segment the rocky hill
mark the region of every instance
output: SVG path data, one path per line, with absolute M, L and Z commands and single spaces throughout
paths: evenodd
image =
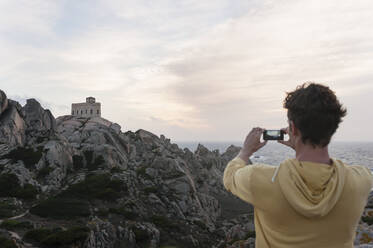
M 210 151 L 200 144 L 194 153 L 188 149 L 182 149 L 162 135 L 159 137 L 145 130 L 122 132 L 120 126 L 102 118 L 79 118 L 68 115 L 55 118 L 49 110 L 45 110 L 35 99 L 29 99 L 24 106 L 7 98 L 1 90 L 0 106 L 0 247 L 85 247 L 89 248 L 136 247 L 225 247 L 237 240 L 254 236 L 254 228 L 251 217 L 252 207 L 223 190 L 222 175 L 226 163 L 237 154 L 240 148 L 231 146 L 221 155 L 218 150 Z
M 214 247 L 218 248 L 233 247 L 254 247 L 255 233 L 251 206 L 233 196 L 224 189 L 222 183 L 222 175 L 227 162 L 238 154 L 240 147 L 231 146 L 222 154 L 217 150 L 211 151 L 201 145 L 193 152 L 186 148 L 182 150 L 163 135 L 159 137 L 145 130 L 122 132 L 120 126 L 102 118 L 79 118 L 68 115 L 55 118 L 49 110 L 45 110 L 35 99 L 29 99 L 24 106 L 7 98 L 4 92 L 0 91 L 0 248 L 46 248 L 63 247 L 86 248 L 138 248 L 142 247 L 159 248 Z M 373 212 L 369 203 L 359 226 L 356 244 L 370 243 L 373 239 L 373 233 L 369 224 L 373 224 Z

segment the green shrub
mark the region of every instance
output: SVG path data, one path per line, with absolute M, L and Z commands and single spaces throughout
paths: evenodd
M 39 137 L 41 136 L 37 137 L 36 142 L 39 144 L 43 142 L 44 141 L 44 137 Z
M 130 200 L 127 200 L 124 204 L 125 207 L 130 208 L 137 208 L 137 206 L 134 200 L 128 199 Z
M 76 184 L 72 185 L 66 190 L 59 195 L 64 196 L 82 199 L 92 200 L 93 199 L 100 199 L 104 200 L 111 201 L 115 200 L 120 197 L 120 192 L 127 190 L 125 186 L 120 180 L 111 180 L 110 175 L 108 174 L 99 174 L 97 175 L 88 175 L 85 180 Z
M 6 218 L 11 217 L 14 215 L 13 212 L 14 208 L 15 210 L 15 206 L 12 205 L 4 202 L 2 203 L 0 203 L 0 218 Z
M 112 167 L 110 171 L 112 174 L 116 173 L 120 173 L 124 171 L 119 167 L 113 167 L 113 169 Z
M 144 176 L 146 175 L 146 166 L 142 166 L 136 169 L 136 173 L 139 175 Z
M 172 229 L 179 230 L 179 225 L 178 223 L 164 216 L 157 215 L 153 215 L 151 218 L 151 222 L 153 222 L 156 226 L 167 229 Z
M 15 244 L 15 242 L 10 239 L 6 238 L 7 237 L 0 236 L 0 247 L 3 248 L 15 248 L 19 247 Z
M 1 174 L 0 177 L 0 197 L 15 197 L 18 191 L 21 187 L 20 188 L 20 183 L 17 176 L 13 174 Z
M 33 185 L 29 184 L 25 184 L 24 187 L 21 187 L 17 176 L 13 174 L 4 174 L 0 175 L 0 197 L 17 197 L 25 199 L 34 199 L 36 196 L 38 192 L 36 188 Z
M 166 180 L 173 179 L 185 176 L 185 175 L 186 174 L 181 171 L 171 171 L 173 172 L 168 172 L 168 173 L 163 175 L 162 178 L 162 179 Z
M 132 230 L 134 232 L 136 241 L 136 245 L 137 244 L 148 247 L 147 246 L 149 242 L 151 237 L 149 235 L 147 231 L 139 228 L 134 227 Z
M 44 166 L 41 170 L 38 171 L 38 173 L 37 177 L 39 178 L 43 178 L 48 175 L 53 171 L 53 168 L 52 168 L 48 166 Z
M 33 228 L 33 225 L 29 222 L 22 222 L 15 220 L 4 220 L 0 225 L 0 227 L 8 230 L 25 229 L 29 229 Z
M 31 148 L 18 147 L 7 154 L 2 156 L 3 159 L 10 159 L 15 162 L 15 161 L 22 160 L 26 168 L 31 169 L 35 169 L 35 164 L 38 163 L 42 156 L 43 150 L 43 149 L 40 145 L 35 151 Z
M 56 232 L 56 231 L 49 229 L 43 228 L 39 228 L 41 229 L 34 229 L 26 232 L 23 238 L 25 241 L 30 242 L 34 242 L 41 243 L 42 241 L 43 240 L 50 235 Z
M 104 189 L 99 192 L 97 192 L 96 197 L 98 199 L 109 201 L 114 201 L 119 198 L 120 198 L 120 193 L 116 191 L 111 188 L 107 188 L 105 189 Z
M 373 223 L 373 216 L 363 216 L 361 219 L 361 220 L 369 225 L 372 225 Z
M 52 246 L 64 246 L 74 244 L 78 244 L 84 242 L 87 238 L 90 230 L 86 227 L 74 227 L 65 231 L 61 231 L 52 234 L 43 239 L 41 243 L 49 247 Z
M 129 210 L 124 207 L 120 207 L 122 208 L 111 208 L 110 207 L 109 212 L 112 213 L 124 216 L 126 219 L 131 220 L 136 220 L 139 216 L 139 214 L 135 212 Z
M 23 188 L 19 189 L 16 196 L 20 198 L 27 199 L 35 199 L 38 193 L 38 191 L 36 187 L 30 184 L 25 184 Z
M 108 209 L 104 208 L 100 208 L 96 213 L 98 216 L 107 217 L 110 211 Z
M 88 202 L 84 200 L 68 198 L 57 197 L 53 197 L 46 200 L 37 205 L 30 209 L 30 213 L 36 215 L 43 217 L 49 218 L 60 219 L 68 219 L 76 217 L 88 217 L 90 214 L 90 206 Z
M 90 230 L 86 227 L 72 227 L 65 231 L 58 229 L 47 229 L 43 228 L 39 229 L 34 229 L 26 232 L 23 238 L 26 241 L 39 243 L 47 247 L 65 247 L 72 244 L 78 244 L 84 242 L 88 236 Z
M 63 219 L 76 216 L 86 217 L 90 215 L 89 206 L 89 201 L 97 199 L 108 201 L 113 201 L 117 199 L 121 196 L 121 192 L 127 190 L 120 180 L 111 180 L 110 175 L 108 174 L 100 174 L 96 175 L 92 175 L 87 175 L 85 180 L 76 184 L 72 185 L 67 189 L 54 197 L 46 200 L 31 209 L 29 213 L 44 217 L 50 217 L 59 219 Z
M 158 192 L 158 188 L 155 186 L 150 186 L 152 187 L 148 187 L 144 188 L 144 192 L 147 194 L 153 193 L 157 193 Z
M 193 223 L 197 225 L 203 229 L 206 229 L 207 228 L 205 223 L 203 221 L 199 220 L 194 220 Z
M 255 231 L 249 231 L 245 237 L 244 239 L 246 240 L 250 238 L 255 238 L 256 236 L 256 235 Z
M 136 170 L 137 175 L 141 176 L 146 179 L 152 180 L 152 177 L 146 173 L 146 169 L 147 167 L 143 165 L 143 166 L 138 167 Z

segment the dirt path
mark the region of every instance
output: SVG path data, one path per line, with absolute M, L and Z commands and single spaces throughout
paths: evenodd
M 30 212 L 29 211 L 28 209 L 27 211 L 19 215 L 8 218 L 5 218 L 8 220 L 15 220 L 23 217 Z M 0 219 L 0 225 L 4 220 L 4 219 Z

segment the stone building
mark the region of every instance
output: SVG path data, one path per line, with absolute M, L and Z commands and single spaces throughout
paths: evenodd
M 71 115 L 81 117 L 101 117 L 101 103 L 97 102 L 96 102 L 94 97 L 87 97 L 85 103 L 72 103 Z

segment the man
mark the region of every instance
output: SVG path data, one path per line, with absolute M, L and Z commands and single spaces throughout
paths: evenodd
M 295 91 L 288 93 L 284 103 L 287 113 L 289 126 L 283 130 L 289 135 L 289 140 L 279 142 L 290 147 L 296 151 L 296 157 L 285 161 L 277 167 L 261 164 L 247 165 L 250 156 L 267 143 L 259 141 L 264 129 L 255 127 L 246 137 L 243 147 L 237 157 L 230 161 L 225 169 L 223 181 L 226 189 L 243 200 L 253 205 L 256 231 L 256 248 L 353 248 L 353 243 L 357 226 L 362 214 L 372 187 L 372 176 L 369 169 L 362 166 L 349 166 L 338 160 L 329 157 L 328 150 L 328 145 L 339 124 L 346 113 L 333 92 L 327 87 L 319 84 L 311 83 L 298 86 Z

